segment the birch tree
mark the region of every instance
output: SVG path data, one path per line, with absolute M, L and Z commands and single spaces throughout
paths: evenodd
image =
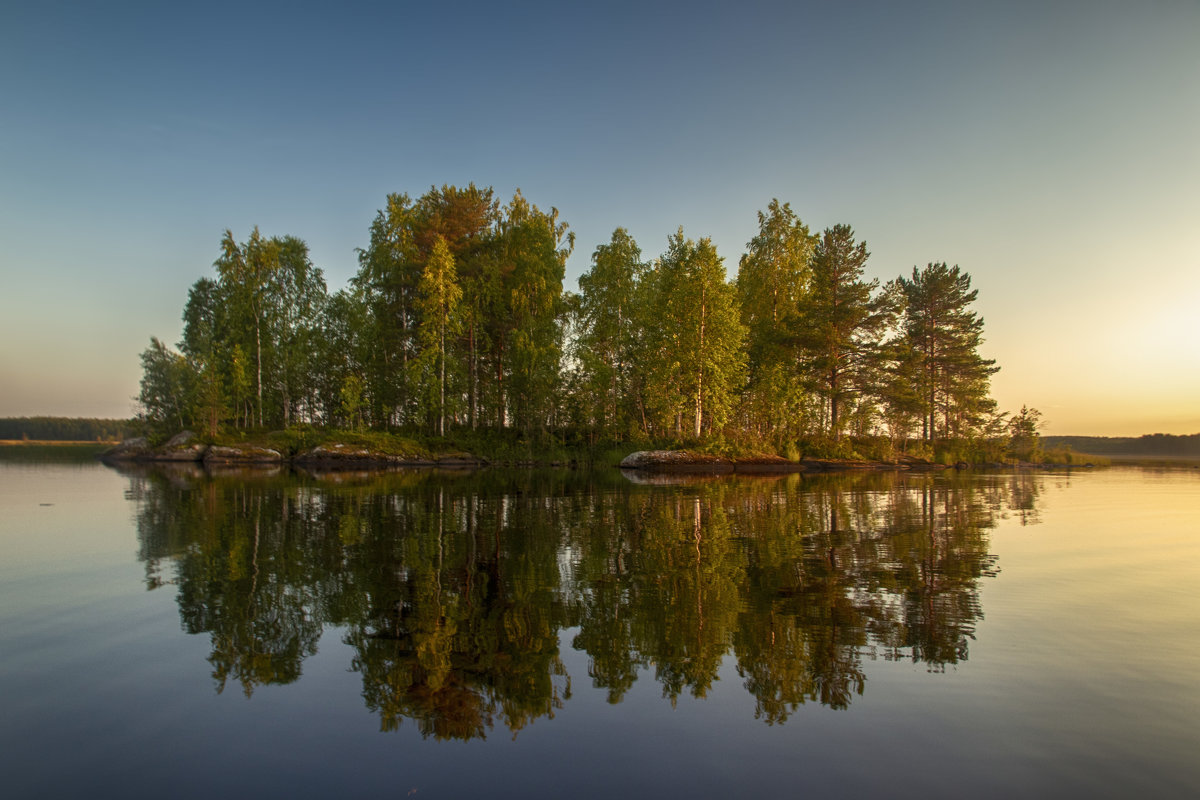
M 641 249 L 624 228 L 616 228 L 608 244 L 599 245 L 592 254 L 592 268 L 580 277 L 579 313 L 581 329 L 576 353 L 583 376 L 581 388 L 592 409 L 592 422 L 606 432 L 628 431 L 631 419 L 628 403 L 635 352 L 639 337 L 635 309 L 636 287 L 646 269 L 641 260 Z
M 438 236 L 423 270 L 418 289 L 418 303 L 421 321 L 418 330 L 419 353 L 415 361 L 417 385 L 423 388 L 422 394 L 433 417 L 438 435 L 444 436 L 447 411 L 447 346 L 459 333 L 462 327 L 460 309 L 462 293 L 458 283 L 454 259 L 444 238 Z M 450 410 L 458 409 L 455 401 Z
M 735 288 L 726 280 L 723 261 L 708 237 L 697 241 L 684 238 L 682 226 L 668 241 L 668 249 L 647 277 L 653 288 L 647 295 L 654 312 L 646 315 L 648 351 L 643 366 L 647 393 L 661 420 L 672 420 L 676 434 L 687 432 L 698 438 L 706 431 L 720 430 L 727 420 L 745 377 L 746 358 L 745 349 L 746 330 L 739 318 Z
M 791 438 L 798 434 L 803 415 L 805 396 L 794 356 L 794 330 L 802 307 L 810 292 L 811 262 L 817 239 L 786 204 L 773 199 L 765 212 L 758 212 L 759 232 L 747 245 L 747 252 L 740 258 L 737 282 L 742 321 L 748 329 L 748 385 L 743 404 L 746 424 L 756 435 Z

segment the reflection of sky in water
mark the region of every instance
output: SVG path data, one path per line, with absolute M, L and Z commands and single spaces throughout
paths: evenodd
M 569 787 L 574 795 L 799 793 L 936 797 L 951 785 L 982 796 L 1184 794 L 1199 787 L 1196 674 L 1200 674 L 1200 601 L 1193 590 L 1200 575 L 1200 477 L 1190 472 L 1099 471 L 1025 476 L 1035 507 L 1021 515 L 1006 499 L 984 541 L 999 574 L 974 581 L 979 611 L 964 660 L 939 666 L 906 658 L 886 663 L 883 647 L 858 646 L 865 689 L 841 712 L 811 700 L 775 726 L 754 718 L 756 702 L 732 649 L 725 652 L 703 701 L 682 690 L 673 706 L 655 675 L 661 663 L 642 663 L 618 704 L 588 676 L 596 658 L 573 645 L 587 627 L 580 621 L 552 629 L 571 694 L 550 717 L 537 716 L 512 737 L 498 719 L 484 741 L 456 745 L 421 738 L 418 726 L 405 719 L 394 733 L 379 734 L 380 717 L 364 706 L 364 675 L 348 668 L 357 654 L 344 627 L 326 627 L 293 683 L 257 685 L 247 701 L 237 684 L 215 694 L 211 636 L 181 634 L 181 606 L 173 602 L 181 554 L 196 556 L 223 530 L 162 530 L 160 542 L 176 553 L 156 573 L 168 586 L 148 592 L 133 515 L 155 491 L 159 499 L 201 499 L 197 520 L 219 520 L 211 488 L 198 494 L 182 481 L 145 484 L 100 467 L 0 467 L 0 700 L 7 712 L 0 726 L 0 759 L 18 797 L 35 792 L 148 794 L 169 785 L 179 797 L 259 790 L 309 796 L 361 790 L 460 796 L 482 790 L 502 796 L 550 795 Z M 595 575 L 596 520 L 578 521 L 563 546 L 551 545 L 545 570 L 560 580 L 560 597 Z M 870 492 L 848 503 L 839 560 L 854 570 L 852 551 L 877 541 L 886 493 Z M 781 492 L 725 493 L 713 509 L 739 527 L 738 503 L 776 512 L 801 494 L 787 487 Z M 350 486 L 335 498 L 308 488 L 295 494 L 315 513 L 370 505 L 372 490 Z M 661 552 L 661 564 L 685 589 L 697 566 L 683 558 L 695 548 L 682 526 Z M 282 548 L 259 564 L 258 590 L 272 568 L 288 571 L 294 587 L 313 577 Z M 679 522 L 686 522 L 698 490 L 691 487 L 633 487 L 630 497 L 679 495 Z M 501 536 L 517 553 L 536 554 L 544 546 L 535 527 Z M 766 545 L 731 536 L 721 557 L 745 565 L 745 550 Z M 777 611 L 817 610 L 785 592 L 774 600 Z M 593 495 L 571 488 L 555 501 L 577 510 Z M 521 496 L 511 494 L 504 518 L 521 525 Z M 445 564 L 463 543 L 445 534 L 441 556 Z M 262 489 L 224 490 L 253 506 Z M 605 498 L 620 498 L 629 490 L 602 483 Z M 461 570 L 441 576 L 444 591 L 463 578 Z M 729 616 L 734 626 L 746 624 L 744 603 Z M 622 570 L 637 575 L 633 552 L 625 552 Z M 238 573 L 228 558 L 212 575 Z M 510 489 L 495 478 L 483 495 Z M 622 607 L 645 623 L 646 608 Z M 512 579 L 522 574 L 517 564 L 503 564 Z M 398 494 L 413 487 L 402 481 L 388 490 Z M 655 588 L 649 600 L 672 596 Z

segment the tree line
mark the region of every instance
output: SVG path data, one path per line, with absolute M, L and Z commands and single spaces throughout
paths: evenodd
M 977 294 L 966 271 L 932 262 L 883 284 L 864 275 L 869 252 L 848 224 L 813 233 L 786 204 L 774 199 L 758 216 L 759 229 L 741 256 L 732 282 L 711 239 L 686 237 L 682 227 L 668 237 L 664 253 L 649 259 L 623 227 L 595 249 L 576 293 L 564 290 L 565 265 L 576 240 L 556 209 L 542 210 L 518 192 L 506 203 L 474 185 L 433 187 L 419 198 L 390 194 L 370 225 L 368 245 L 358 251 L 359 270 L 347 287 L 330 294 L 302 239 L 264 236 L 255 228 L 243 243 L 226 230 L 212 276 L 198 279 L 189 291 L 177 350 L 154 338 L 142 357 L 141 419 L 160 433 L 194 426 L 213 436 L 227 429 L 275 429 L 301 423 L 337 428 L 385 430 L 444 436 L 455 430 L 513 430 L 526 437 L 570 434 L 588 441 L 726 442 L 772 448 L 778 452 L 850 451 L 848 440 L 875 437 L 895 446 L 985 439 L 1002 434 L 1005 423 L 989 394 L 989 378 L 999 368 L 979 354 L 984 322 L 972 309 Z
M 67 441 L 91 442 L 98 441 L 117 441 L 129 436 L 134 427 L 129 419 L 76 418 L 37 416 L 35 417 L 0 418 L 0 440 Z
M 1045 447 L 1067 447 L 1080 452 L 1101 455 L 1185 456 L 1196 457 L 1200 456 L 1200 434 L 1182 435 L 1173 435 L 1158 433 L 1134 437 L 1056 436 L 1044 437 Z

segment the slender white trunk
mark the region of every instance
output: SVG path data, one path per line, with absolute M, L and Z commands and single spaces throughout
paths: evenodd
M 258 412 L 258 423 L 261 428 L 263 424 L 262 376 L 261 339 L 261 322 L 256 315 L 256 373 Z
M 477 426 L 478 382 L 478 371 L 475 335 L 475 322 L 472 320 L 469 337 L 470 359 L 470 424 L 473 431 Z
M 440 329 L 440 386 L 439 409 L 439 436 L 444 436 L 445 408 L 445 385 L 446 381 L 445 372 L 445 319 L 443 315 L 443 320 Z
M 700 438 L 702 422 L 702 384 L 704 368 L 705 348 L 706 297 L 702 291 L 700 311 L 699 344 L 699 362 L 697 372 L 695 402 L 695 419 L 694 432 L 696 438 Z

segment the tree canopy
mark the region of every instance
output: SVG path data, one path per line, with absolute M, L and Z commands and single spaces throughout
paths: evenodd
M 565 266 L 576 240 L 556 209 L 544 211 L 518 191 L 504 204 L 492 188 L 435 186 L 419 197 L 390 193 L 370 224 L 350 285 L 331 294 L 299 237 L 263 235 L 256 227 L 242 243 L 227 229 L 218 244 L 214 276 L 198 278 L 187 295 L 178 351 L 156 338 L 142 355 L 141 419 L 162 433 L 193 426 L 215 436 L 220 430 L 279 428 L 299 423 L 449 436 L 454 430 L 509 430 L 521 436 L 688 442 L 743 442 L 782 453 L 844 451 L 842 436 L 885 438 L 894 449 L 977 437 L 1006 428 L 987 388 L 997 366 L 980 354 L 984 321 L 971 309 L 978 295 L 967 272 L 938 261 L 882 284 L 867 273 L 869 252 L 849 225 L 839 224 L 814 235 L 786 203 L 771 199 L 739 261 L 734 281 L 710 238 L 671 233 L 661 254 L 649 259 L 624 227 L 596 247 L 576 293 L 564 289 Z

